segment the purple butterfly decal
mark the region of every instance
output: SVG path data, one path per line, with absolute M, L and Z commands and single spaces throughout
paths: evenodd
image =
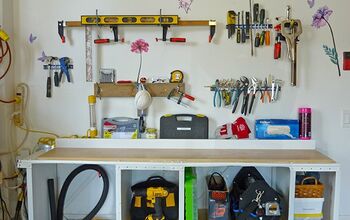
M 191 8 L 190 9 L 192 2 L 193 4 L 193 0 L 178 0 L 179 5 L 179 9 L 180 8 L 184 9 L 187 14 Z
M 38 38 L 35 36 L 31 33 L 29 37 L 29 41 L 31 44 Z
M 38 58 L 39 61 L 44 62 L 47 60 L 48 60 L 49 57 L 47 56 L 46 55 L 44 51 L 42 52 L 42 56 Z
M 315 0 L 307 0 L 307 2 L 310 8 L 313 8 L 315 4 Z

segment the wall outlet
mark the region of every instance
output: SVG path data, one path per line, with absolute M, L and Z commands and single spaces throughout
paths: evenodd
M 350 128 L 350 110 L 343 110 L 342 113 L 342 117 L 341 121 L 343 129 L 344 128 Z
M 15 124 L 15 125 L 19 126 L 23 126 L 24 122 L 24 118 L 23 111 L 24 111 L 23 107 L 26 100 L 25 99 L 25 91 L 23 87 L 19 86 L 17 86 L 16 89 L 16 99 L 18 100 L 15 105 L 15 113 L 13 114 L 13 118 L 12 118 Z

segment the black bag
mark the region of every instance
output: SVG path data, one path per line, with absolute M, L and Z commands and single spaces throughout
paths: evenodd
M 154 204 L 151 204 L 150 201 L 147 201 L 147 189 L 161 187 L 165 189 L 168 193 L 167 197 L 161 199 L 161 205 L 163 214 L 166 220 L 178 220 L 178 187 L 177 185 L 166 180 L 162 177 L 158 176 L 148 178 L 146 181 L 136 184 L 131 187 L 132 195 L 131 207 L 130 210 L 131 220 L 144 220 L 149 215 L 155 213 L 155 209 Z
M 277 220 L 281 219 L 283 202 L 281 195 L 267 184 L 263 177 L 255 167 L 243 167 L 236 176 L 233 181 L 232 189 L 230 193 L 231 207 L 231 215 L 234 220 L 255 220 L 260 218 L 261 216 L 263 220 Z

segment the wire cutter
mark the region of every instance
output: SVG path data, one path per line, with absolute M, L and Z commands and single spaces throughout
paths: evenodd
M 254 103 L 255 100 L 258 87 L 258 80 L 254 77 L 252 77 L 251 80 L 252 84 L 249 89 L 248 93 L 250 94 L 252 91 L 252 96 L 250 102 L 249 110 L 249 114 L 251 114 Z
M 213 102 L 214 107 L 221 107 L 222 103 L 222 97 L 220 87 L 220 81 L 217 79 L 215 82 L 215 91 L 214 95 Z
M 265 78 L 264 83 L 262 90 L 262 93 L 261 100 L 263 104 L 265 101 L 265 96 L 267 96 L 268 100 L 268 102 L 271 102 L 271 95 L 269 91 L 268 85 L 268 81 L 267 78 Z
M 62 57 L 64 58 L 60 58 L 59 61 L 61 70 L 59 78 L 59 82 L 61 82 L 63 74 L 63 72 L 66 76 L 68 82 L 71 82 L 71 80 L 69 72 L 69 67 L 70 59 L 67 57 Z

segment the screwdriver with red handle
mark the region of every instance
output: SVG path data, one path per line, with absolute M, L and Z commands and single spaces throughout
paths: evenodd
M 186 42 L 186 38 L 170 38 L 165 41 L 167 41 L 175 43 L 185 43 Z M 159 42 L 159 41 L 163 41 L 163 39 L 161 38 L 156 38 L 156 41 Z

